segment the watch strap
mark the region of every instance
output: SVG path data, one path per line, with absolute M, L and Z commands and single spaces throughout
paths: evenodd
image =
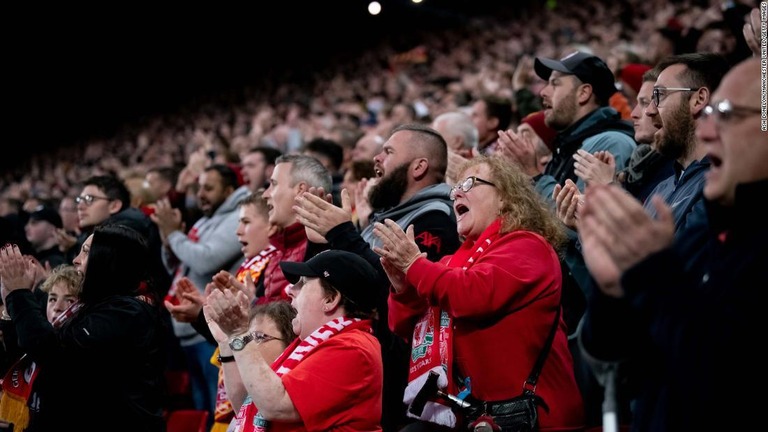
M 218 362 L 222 364 L 225 363 L 233 362 L 236 360 L 235 359 L 234 355 L 226 356 L 222 356 L 220 353 L 218 356 Z

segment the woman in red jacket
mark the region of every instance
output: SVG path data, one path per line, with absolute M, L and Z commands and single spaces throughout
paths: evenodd
M 434 263 L 424 258 L 413 239 L 412 227 L 405 232 L 389 220 L 376 225 L 375 232 L 384 244 L 376 249 L 393 286 L 389 299 L 389 321 L 393 331 L 412 341 L 411 369 L 404 402 L 410 403 L 422 387 L 430 370 L 439 374 L 438 387 L 450 394 L 467 394 L 492 406 L 521 394 L 523 385 L 546 341 L 561 306 L 561 268 L 557 250 L 566 238 L 563 228 L 536 195 L 529 178 L 512 165 L 497 158 L 479 157 L 467 162 L 458 177 L 462 180 L 452 189 L 458 232 L 465 240 L 457 252 Z M 549 408 L 538 407 L 540 430 L 582 430 L 584 424 L 582 400 L 573 374 L 573 361 L 568 348 L 565 324 L 561 317 L 557 322 L 555 335 L 535 390 Z M 437 400 L 428 402 L 420 418 L 443 428 L 421 424 L 421 430 L 465 430 L 471 419 L 462 418 Z

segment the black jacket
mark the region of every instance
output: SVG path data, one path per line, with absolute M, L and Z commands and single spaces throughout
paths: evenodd
M 690 226 L 677 236 L 673 247 L 652 255 L 623 274 L 621 281 L 627 295 L 622 299 L 609 299 L 597 295 L 589 309 L 602 321 L 592 320 L 592 326 L 582 333 L 585 349 L 605 359 L 627 356 L 641 356 L 633 429 L 637 431 L 750 430 L 763 422 L 761 399 L 745 396 L 766 378 L 762 355 L 763 291 L 768 285 L 768 274 L 765 269 L 768 258 L 768 230 L 759 198 L 768 196 L 768 180 L 737 187 L 736 206 L 727 209 L 707 201 L 708 226 Z M 631 323 L 616 325 L 626 313 L 630 311 L 640 318 Z
M 162 407 L 163 397 L 163 375 L 166 357 L 163 325 L 157 308 L 137 298 L 128 296 L 110 296 L 85 307 L 60 328 L 54 329 L 47 319 L 34 294 L 28 290 L 16 290 L 8 294 L 6 301 L 19 337 L 19 347 L 39 365 L 40 372 L 33 386 L 40 397 L 39 412 L 30 419 L 29 432 L 61 430 L 96 431 L 165 431 Z M 108 424 L 102 423 L 104 419 L 110 419 Z

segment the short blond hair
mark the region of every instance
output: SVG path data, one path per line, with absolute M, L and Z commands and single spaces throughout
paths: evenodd
M 62 264 L 54 268 L 51 273 L 43 282 L 39 288 L 44 292 L 48 294 L 56 283 L 64 283 L 68 288 L 68 294 L 79 297 L 82 287 L 82 281 L 83 277 L 81 273 L 77 271 L 75 267 L 71 265 Z

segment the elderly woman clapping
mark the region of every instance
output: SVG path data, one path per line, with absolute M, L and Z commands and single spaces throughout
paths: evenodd
M 561 305 L 561 267 L 557 250 L 564 242 L 563 228 L 538 197 L 529 178 L 512 165 L 497 158 L 481 157 L 469 160 L 460 171 L 459 181 L 452 190 L 458 233 L 465 240 L 457 252 L 436 262 L 429 262 L 419 251 L 410 228 L 405 232 L 390 220 L 375 225 L 375 233 L 384 243 L 376 249 L 393 286 L 389 299 L 389 323 L 395 332 L 411 340 L 412 350 L 409 382 L 404 401 L 409 404 L 422 387 L 424 376 L 431 371 L 439 373 L 438 386 L 450 394 L 469 393 L 475 399 L 487 402 L 489 414 L 500 403 L 521 394 L 523 385 L 547 339 Z M 555 336 L 535 391 L 548 406 L 548 411 L 539 407 L 539 425 L 542 429 L 579 430 L 584 424 L 582 402 L 573 372 L 573 360 L 568 350 L 565 323 L 558 318 Z M 455 416 L 449 407 L 429 401 L 420 419 L 452 427 L 475 420 Z
M 328 250 L 318 254 L 306 262 L 280 262 L 281 269 L 291 283 L 288 292 L 297 314 L 293 321 L 293 330 L 298 336 L 271 365 L 266 362 L 256 345 L 263 343 L 249 330 L 248 319 L 250 303 L 245 293 L 215 290 L 209 295 L 203 310 L 207 318 L 229 337 L 229 345 L 250 399 L 242 406 L 234 431 L 271 430 L 329 430 L 334 429 L 380 431 L 382 401 L 383 369 L 379 342 L 372 334 L 371 325 L 376 299 L 370 287 L 376 283 L 377 273 L 368 262 L 355 254 L 346 251 Z M 253 425 L 265 427 L 253 429 Z

